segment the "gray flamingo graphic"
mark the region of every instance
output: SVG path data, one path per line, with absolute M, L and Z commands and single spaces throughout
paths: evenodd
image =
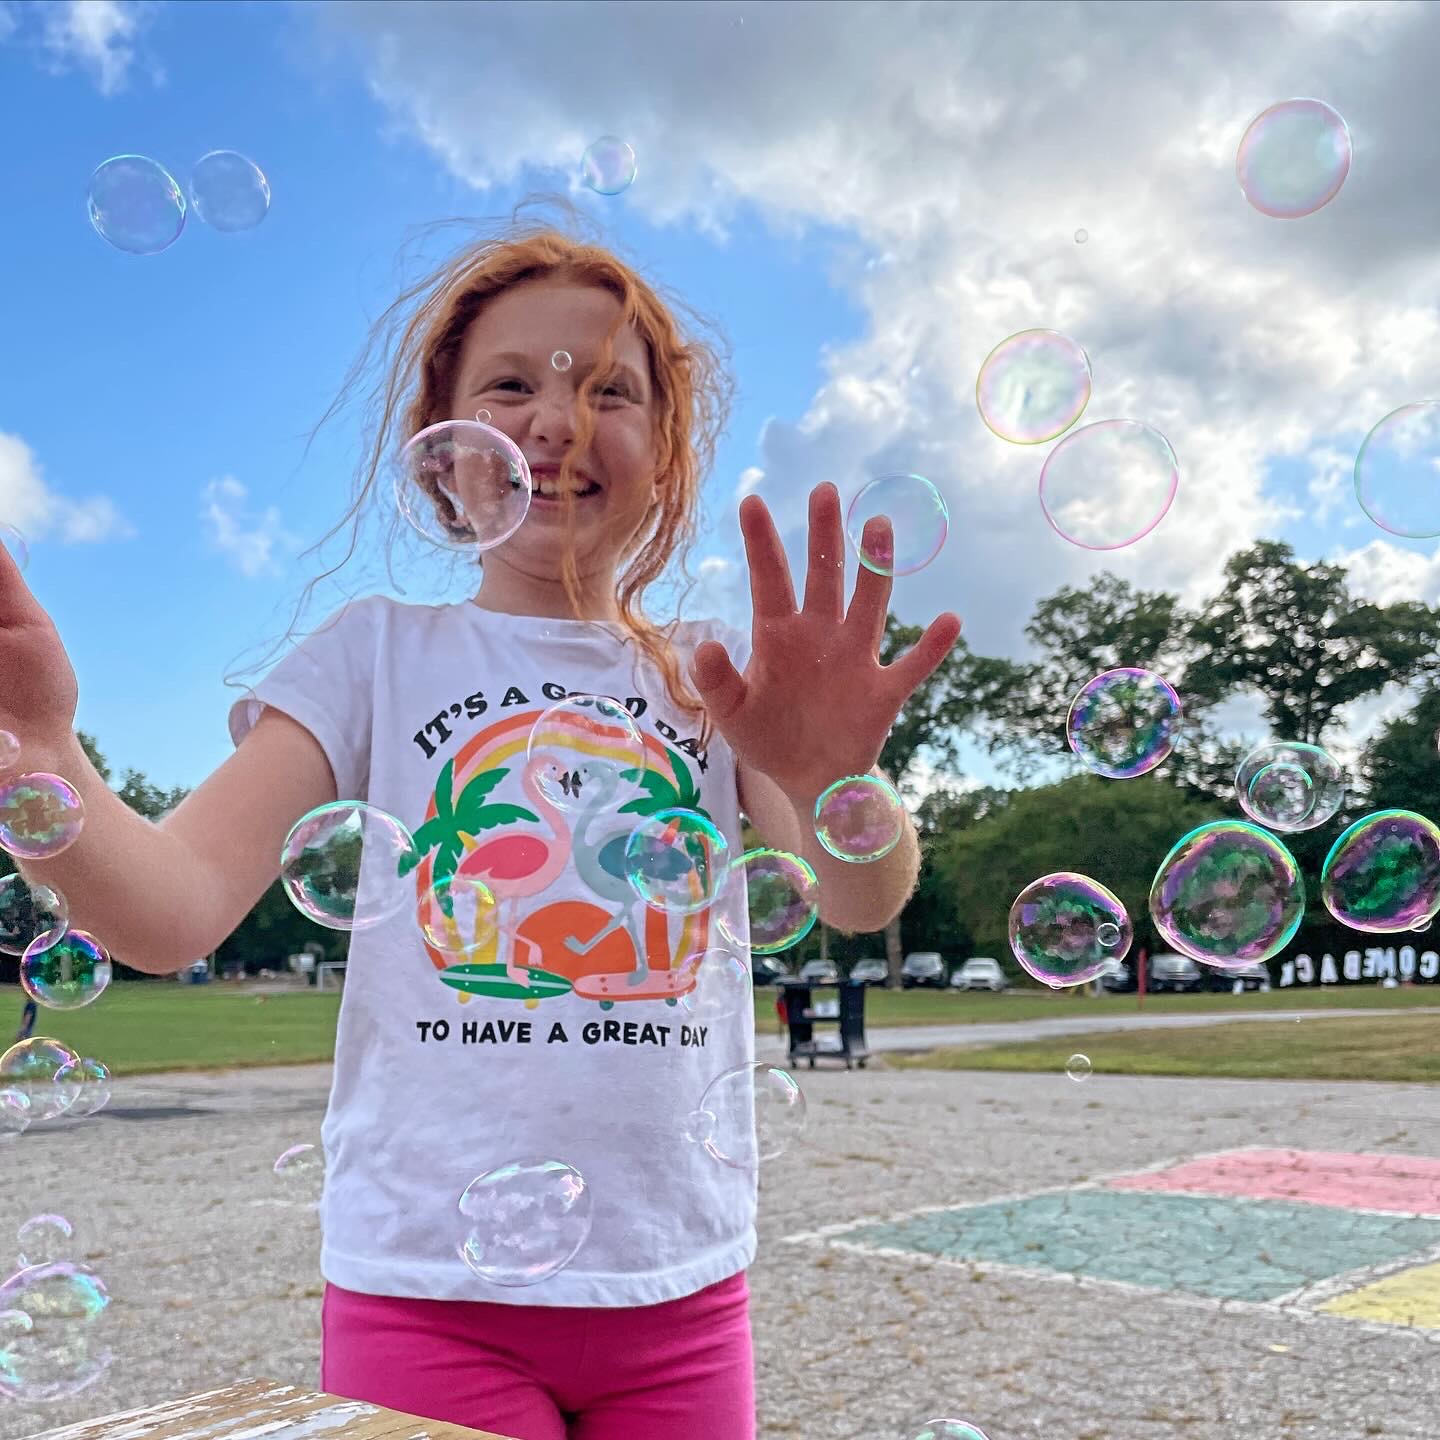
M 629 984 L 640 984 L 650 973 L 645 945 L 643 908 L 638 918 L 634 911 L 643 904 L 639 895 L 626 877 L 625 850 L 637 819 L 610 812 L 610 806 L 620 788 L 620 771 L 615 765 L 603 762 L 590 762 L 583 768 L 581 791 L 585 803 L 572 830 L 571 847 L 573 862 L 584 883 L 596 897 L 619 907 L 608 923 L 586 942 L 571 934 L 564 942 L 571 952 L 582 956 L 623 926 L 632 940 L 638 968 L 629 976 Z

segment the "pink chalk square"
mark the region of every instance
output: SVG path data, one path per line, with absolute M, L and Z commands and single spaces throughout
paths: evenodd
M 1241 1197 L 1259 1200 L 1279 1200 L 1348 1209 L 1411 1215 L 1440 1215 L 1440 1158 L 1274 1149 L 1246 1149 L 1195 1159 L 1162 1170 L 1117 1178 L 1108 1183 L 1111 1189 Z

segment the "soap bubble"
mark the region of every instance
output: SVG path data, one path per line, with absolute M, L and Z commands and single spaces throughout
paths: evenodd
M 47 1213 L 34 1216 L 22 1223 L 17 1230 L 18 1253 L 16 1261 L 18 1268 L 55 1263 L 64 1259 L 69 1251 L 75 1229 L 69 1220 L 60 1214 Z
M 186 202 L 179 185 L 164 167 L 149 157 L 128 154 L 112 157 L 99 165 L 90 178 L 87 195 L 88 214 L 94 231 L 115 248 L 130 254 L 151 255 L 167 249 L 181 234 L 186 220 Z
M 22 1313 L 28 1322 L 0 1348 L 0 1396 L 28 1404 L 55 1402 L 78 1393 L 101 1377 L 113 1358 L 103 1344 L 106 1331 L 102 1320 L 110 1299 L 101 1277 L 85 1264 L 58 1262 L 23 1268 L 0 1285 L 0 1313 Z
M 820 795 L 815 807 L 815 832 L 822 846 L 837 859 L 858 863 L 877 861 L 893 849 L 904 832 L 905 818 L 903 803 L 895 787 L 882 777 L 874 775 L 854 775 L 837 780 Z
M 621 702 L 609 696 L 574 694 L 548 708 L 537 719 L 527 743 L 527 774 L 532 774 L 541 793 L 552 806 L 567 811 L 615 809 L 639 793 L 639 783 L 645 769 L 644 741 L 633 717 Z
M 928 1421 L 912 1440 L 988 1440 L 987 1436 L 980 1428 L 962 1420 L 941 1418 Z
M 1352 161 L 1352 141 L 1346 122 L 1331 106 L 1315 99 L 1297 98 L 1272 105 L 1251 121 L 1239 144 L 1236 160 L 1237 176 L 1243 195 L 1257 211 L 1272 218 L 1293 219 L 1312 214 L 1333 199 L 1346 180 Z
M 728 950 L 715 948 L 684 961 L 684 968 L 694 985 L 679 996 L 679 1004 L 692 1015 L 697 1023 L 709 1023 L 723 1020 L 737 1014 L 745 1013 L 750 1006 L 753 992 L 750 973 L 742 960 Z
M 1069 746 L 1089 770 L 1106 777 L 1128 779 L 1150 772 L 1170 756 L 1178 735 L 1182 707 L 1174 688 L 1154 672 L 1135 667 L 1120 667 L 1100 673 L 1081 688 L 1071 703 L 1066 724 Z
M 1102 946 L 1108 949 L 1112 949 L 1119 944 L 1122 937 L 1120 927 L 1112 923 L 1104 922 L 1097 929 L 1097 939 Z
M 13 769 L 20 759 L 21 749 L 18 739 L 9 731 L 0 728 L 0 773 Z M 0 526 L 0 531 L 5 527 Z
M 679 915 L 692 914 L 709 907 L 728 875 L 729 844 L 725 836 L 708 818 L 692 810 L 670 807 L 647 817 L 638 824 L 627 841 L 624 854 L 625 876 L 649 907 Z
M 1178 461 L 1167 439 L 1158 431 L 1143 422 L 1125 419 L 1096 422 L 1067 434 L 1048 455 L 1040 476 L 1040 500 L 1047 520 L 1061 537 L 1081 548 L 1109 551 L 1129 545 L 1149 534 L 1167 514 L 1179 485 Z
M 581 1174 L 569 1165 L 551 1158 L 512 1162 L 478 1176 L 464 1190 L 457 1205 L 469 1228 L 459 1252 L 467 1265 L 482 1281 L 506 1287 L 528 1286 L 552 1277 L 569 1264 L 587 1240 L 592 1225 L 592 1192 Z
M 78 791 L 60 776 L 44 772 L 33 772 L 0 782 L 0 849 L 20 859 L 49 859 L 61 853 L 77 840 L 83 827 L 84 805 Z
M 818 915 L 819 880 L 809 862 L 788 852 L 758 847 L 742 854 L 733 862 L 744 885 L 735 884 L 736 891 L 746 899 L 748 911 L 748 945 L 753 954 L 774 954 L 797 943 L 811 930 Z M 747 942 L 746 927 L 727 910 L 717 914 L 717 927 L 726 940 L 743 950 Z
M 34 1124 L 57 1117 L 65 1111 L 73 1098 L 73 1087 L 56 1084 L 56 1075 L 67 1066 L 75 1064 L 80 1057 L 59 1042 L 48 1037 L 36 1036 L 16 1043 L 0 1055 L 0 1088 L 19 1090 L 29 1101 L 28 1124 Z
M 1346 792 L 1346 778 L 1341 764 L 1322 748 L 1300 742 L 1270 742 L 1255 747 L 1237 768 L 1236 791 L 1242 810 L 1259 824 L 1276 831 L 1291 832 L 1315 829 L 1333 817 L 1343 803 Z
M 311 1143 L 299 1143 L 288 1148 L 273 1162 L 272 1171 L 283 1186 L 286 1199 L 297 1206 L 312 1208 L 318 1206 L 322 1196 L 325 1177 L 325 1159 L 323 1149 Z
M 587 187 L 599 194 L 612 196 L 623 192 L 636 179 L 637 167 L 635 153 L 631 146 L 615 136 L 605 135 L 593 142 L 584 152 L 581 162 L 581 178 Z
M 1070 1056 L 1066 1064 L 1066 1071 L 1067 1077 L 1076 1082 L 1082 1082 L 1090 1076 L 1093 1070 L 1093 1066 L 1088 1056 L 1081 1053 L 1075 1053 Z
M 497 936 L 498 903 L 492 891 L 478 876 L 462 874 L 443 875 L 429 886 L 418 902 L 417 915 L 421 930 L 427 943 L 437 949 L 451 954 L 468 954 L 488 948 Z
M 1373 933 L 1391 933 L 1419 928 L 1440 913 L 1440 828 L 1419 813 L 1392 808 L 1367 815 L 1348 827 L 1335 841 L 1322 867 L 1321 892 L 1325 907 L 1336 920 L 1355 929 Z
M 1083 228 L 1079 228 L 1074 233 L 1074 241 L 1078 244 L 1083 244 L 1087 242 L 1089 238 L 1089 234 L 1087 230 Z
M 105 1107 L 111 1099 L 111 1073 L 103 1063 L 92 1058 L 83 1058 L 62 1067 L 55 1072 L 54 1083 L 64 1094 L 66 1103 L 64 1113 L 67 1118 L 77 1119 L 91 1116 Z
M 558 372 L 564 373 L 570 370 L 573 363 L 573 359 L 569 352 L 564 350 L 557 350 L 551 357 L 551 366 Z
M 1134 937 L 1131 922 L 1122 902 L 1109 889 L 1089 877 L 1073 872 L 1056 872 L 1030 883 L 1015 899 L 1009 913 L 1008 930 L 1010 946 L 1020 964 L 1031 976 L 1052 987 L 1080 985 L 1096 978 L 1127 953 Z M 1116 936 L 1102 940 L 1101 929 L 1111 926 Z
M 491 424 L 494 418 L 488 409 L 482 408 L 477 410 L 474 417 L 476 422 L 484 424 Z
M 112 980 L 112 966 L 109 954 L 92 935 L 83 930 L 66 930 L 60 941 L 49 943 L 42 938 L 31 945 L 24 954 L 19 969 L 20 983 L 27 994 L 48 1008 L 60 1010 L 78 1009 L 98 999 Z
M 1159 866 L 1150 891 L 1150 913 L 1161 934 L 1177 952 L 1221 970 L 1241 969 L 1274 956 L 1292 939 L 1304 915 L 1305 886 L 1294 857 L 1274 836 L 1246 821 L 1218 821 L 1197 827 L 1179 840 Z
M 327 929 L 360 931 L 372 928 L 404 909 L 408 896 L 402 877 L 420 861 L 412 835 L 402 822 L 380 808 L 360 801 L 335 801 L 315 808 L 294 825 L 282 847 L 280 875 L 285 892 L 300 912 Z
M 58 942 L 65 933 L 69 917 L 68 904 L 59 892 L 42 883 L 33 884 L 17 872 L 0 878 L 0 953 L 20 956 L 33 946 L 43 949 Z
M 740 1064 L 718 1075 L 705 1089 L 687 1127 L 687 1134 L 719 1162 L 736 1169 L 751 1169 L 784 1153 L 803 1138 L 807 1118 L 805 1097 L 793 1076 L 783 1068 L 762 1062 Z
M 0 1085 L 0 1142 L 14 1139 L 28 1127 L 31 1119 L 31 1104 L 28 1094 L 18 1087 Z
M 910 574 L 921 569 L 937 556 L 948 534 L 948 508 L 934 483 L 916 474 L 888 474 L 871 481 L 850 501 L 845 520 L 847 538 L 864 566 L 877 574 L 895 576 Z M 890 522 L 888 534 L 883 526 L 866 524 L 882 516 Z
M 259 224 L 268 214 L 271 198 L 269 182 L 261 169 L 244 155 L 228 150 L 216 150 L 207 153 L 197 161 L 192 174 L 189 191 L 190 201 L 195 213 L 203 222 L 222 232 L 238 232 Z
M 1360 506 L 1372 521 L 1388 532 L 1410 538 L 1425 538 L 1440 535 L 1440 400 L 1403 405 L 1380 420 L 1367 435 L 1357 455 L 1354 469 L 1356 493 Z
M 508 436 L 491 425 L 478 421 L 446 420 L 422 429 L 403 447 L 395 481 L 397 503 L 406 520 L 429 543 L 448 550 L 470 553 L 482 552 L 499 545 L 516 532 L 528 514 L 532 490 L 531 474 L 523 453 Z
M 982 420 L 1000 438 L 1020 445 L 1046 442 L 1065 432 L 1079 419 L 1090 399 L 1092 386 L 1090 360 L 1082 347 L 1065 335 L 1049 329 L 1029 329 L 1010 336 L 992 350 L 980 368 L 976 389 L 977 403 Z
M 25 536 L 16 528 L 8 524 L 0 523 L 0 544 L 12 558 L 18 570 L 22 572 L 27 568 L 29 560 L 29 547 Z

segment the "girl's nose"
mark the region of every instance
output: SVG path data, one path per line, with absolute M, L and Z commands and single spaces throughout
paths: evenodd
M 559 445 L 567 445 L 574 439 L 576 432 L 576 401 L 572 390 L 567 386 L 552 386 L 547 388 L 547 393 L 537 396 L 531 408 L 531 428 L 535 437 Z

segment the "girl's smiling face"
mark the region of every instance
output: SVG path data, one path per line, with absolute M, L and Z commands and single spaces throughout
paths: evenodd
M 605 342 L 621 314 L 621 302 L 605 288 L 554 279 L 538 279 L 511 286 L 486 303 L 462 338 L 453 405 L 454 416 L 468 419 L 485 409 L 491 424 L 511 438 L 526 457 L 534 482 L 530 510 L 516 535 L 485 555 L 484 603 L 508 609 L 506 571 L 525 589 L 560 583 L 567 533 L 582 586 L 598 600 L 608 585 L 608 604 L 613 607 L 614 581 L 621 561 L 653 509 L 656 489 L 654 384 L 647 345 L 627 322 L 616 331 L 604 373 L 596 371 Z M 560 492 L 562 463 L 569 457 L 572 524 L 568 528 Z M 594 425 L 588 443 L 579 450 L 582 393 Z M 551 358 L 564 351 L 572 358 L 568 368 L 557 369 Z

